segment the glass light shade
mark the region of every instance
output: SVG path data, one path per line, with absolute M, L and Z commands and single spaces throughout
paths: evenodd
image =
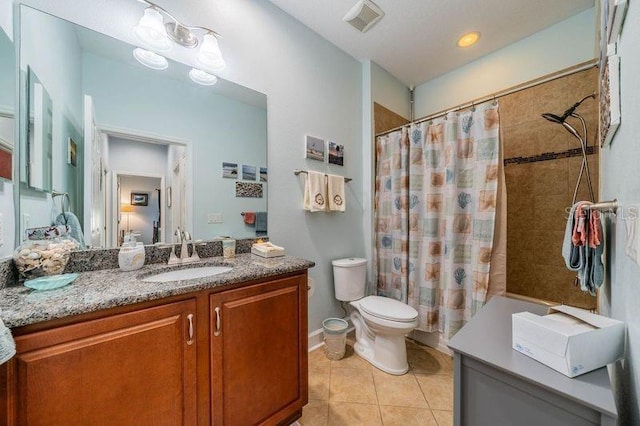
M 205 69 L 213 71 L 218 71 L 225 68 L 226 64 L 222 57 L 222 54 L 218 44 L 217 38 L 212 34 L 208 33 L 203 36 L 202 44 L 197 54 L 197 58 L 200 63 Z
M 138 24 L 134 29 L 134 33 L 136 36 L 145 46 L 158 51 L 166 51 L 170 50 L 171 46 L 170 40 L 168 39 L 162 16 L 158 10 L 151 8 L 146 8 L 144 14 Z
M 189 73 L 191 80 L 198 84 L 208 86 L 213 85 L 218 81 L 216 76 L 201 70 L 194 68 L 192 68 Z
M 156 70 L 164 70 L 168 68 L 168 62 L 166 58 L 151 51 L 140 48 L 133 49 L 133 55 L 136 60 L 147 67 Z

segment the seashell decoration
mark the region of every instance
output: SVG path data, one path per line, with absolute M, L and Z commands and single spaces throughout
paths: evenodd
M 21 277 L 28 279 L 44 276 L 62 274 L 68 262 L 71 252 L 78 247 L 78 243 L 72 238 L 56 238 L 47 240 L 27 240 L 15 250 L 13 258 Z

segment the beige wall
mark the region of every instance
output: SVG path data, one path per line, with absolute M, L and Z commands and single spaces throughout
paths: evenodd
M 597 300 L 574 286 L 575 273 L 566 269 L 561 253 L 566 221 L 566 209 L 570 207 L 574 189 L 581 163 L 581 156 L 518 164 L 507 164 L 505 170 L 508 201 L 507 288 L 509 292 L 586 308 L 594 308 Z M 556 153 L 580 147 L 579 142 L 559 125 L 540 118 L 542 113 L 549 112 L 559 115 L 570 106 L 584 96 L 597 91 L 598 70 L 594 68 L 521 91 L 500 99 L 502 135 L 504 142 L 504 158 L 529 157 L 552 152 Z M 577 111 L 584 117 L 588 125 L 588 146 L 595 145 L 597 124 L 597 101 L 588 99 Z M 598 154 L 588 155 L 596 199 L 598 186 Z M 577 200 L 588 200 L 588 194 L 586 185 L 583 180 Z

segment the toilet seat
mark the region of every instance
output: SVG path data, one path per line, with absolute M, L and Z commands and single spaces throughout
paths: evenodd
M 413 308 L 401 302 L 390 298 L 378 296 L 368 296 L 358 301 L 359 308 L 365 313 L 374 317 L 390 321 L 406 323 L 415 321 L 418 316 L 418 312 Z

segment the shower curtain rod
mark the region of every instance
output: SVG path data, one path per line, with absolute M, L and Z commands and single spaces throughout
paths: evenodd
M 376 137 L 385 135 L 401 129 L 412 124 L 417 124 L 443 116 L 449 113 L 469 108 L 487 101 L 494 100 L 542 84 L 579 72 L 598 66 L 598 59 L 594 59 L 565 69 L 513 87 L 487 95 L 451 108 L 446 109 L 417 119 L 410 123 L 376 134 Z

